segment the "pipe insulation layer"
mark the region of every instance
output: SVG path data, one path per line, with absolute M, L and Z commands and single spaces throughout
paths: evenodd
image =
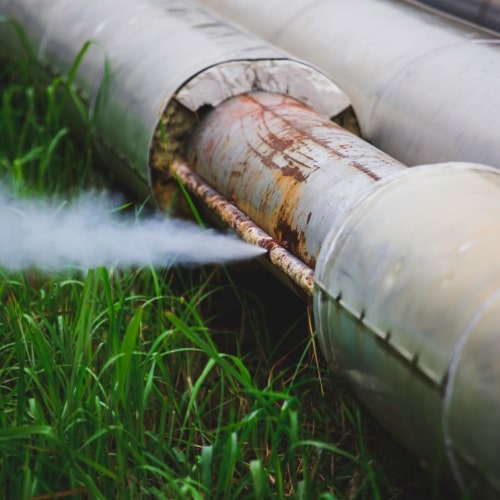
M 355 208 L 339 231 L 333 232 L 325 239 L 316 270 L 315 321 L 322 349 L 332 370 L 346 375 L 359 397 L 381 421 L 423 459 L 431 463 L 445 451 L 452 471 L 460 486 L 475 498 L 500 496 L 500 434 L 497 429 L 500 418 L 500 367 L 498 362 L 500 312 L 500 225 L 498 220 L 500 177 L 497 172 L 478 167 L 443 164 L 409 169 L 406 175 L 390 178 Z
M 87 104 L 88 119 L 92 122 L 95 145 L 105 160 L 135 184 L 151 176 L 147 166 L 154 134 L 162 114 L 173 101 L 193 113 L 205 105 L 215 106 L 228 97 L 257 88 L 291 95 L 329 116 L 337 115 L 349 106 L 349 99 L 327 77 L 307 64 L 290 57 L 282 51 L 231 25 L 187 1 L 173 0 L 104 0 L 100 1 L 44 0 L 0 0 L 0 13 L 4 18 L 0 25 L 1 53 L 8 56 L 20 55 L 28 51 L 53 75 L 68 75 L 85 43 L 89 42 L 77 66 L 73 84 L 82 100 Z M 14 19 L 25 32 L 21 37 L 9 20 Z
M 401 1 L 391 0 L 239 0 L 198 0 L 200 4 L 211 7 L 227 18 L 237 22 L 278 46 L 317 65 L 329 74 L 351 99 L 364 137 L 389 154 L 409 165 L 448 161 L 467 161 L 483 163 L 500 168 L 500 151 L 497 132 L 500 128 L 500 94 L 497 89 L 500 78 L 500 40 L 494 35 L 443 17 Z
M 423 4 L 458 17 L 489 29 L 500 31 L 500 0 L 413 0 L 419 3 Z
M 310 268 L 315 268 L 314 315 L 321 346 L 331 369 L 347 378 L 360 398 L 383 423 L 433 471 L 449 470 L 464 489 L 479 498 L 500 496 L 500 435 L 496 428 L 500 418 L 498 350 L 500 315 L 500 174 L 496 169 L 464 162 L 409 168 L 329 120 L 330 116 L 349 113 L 349 100 L 325 75 L 184 1 L 52 1 L 49 7 L 36 0 L 0 1 L 0 15 L 13 17 L 24 31 L 34 53 L 49 72 L 68 75 L 83 43 L 92 40 L 72 81 L 93 121 L 94 139 L 99 152 L 125 177 L 133 172 L 139 184 L 151 177 L 157 200 L 162 198 L 163 173 L 174 173 L 216 212 L 224 198 L 235 204 L 240 212 L 222 208 L 267 248 L 280 245 L 293 254 L 306 288 L 311 284 Z M 1 23 L 0 46 L 21 58 L 26 50 L 11 23 Z

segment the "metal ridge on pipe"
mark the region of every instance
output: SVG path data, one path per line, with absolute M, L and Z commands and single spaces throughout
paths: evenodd
M 348 113 L 349 99 L 323 74 L 184 1 L 150 0 L 53 1 L 49 7 L 39 0 L 0 0 L 0 15 L 11 16 L 22 26 L 39 59 L 49 71 L 67 74 L 84 41 L 94 39 L 72 83 L 79 92 L 94 120 L 94 140 L 99 153 L 126 177 L 132 170 L 141 184 L 150 178 L 156 199 L 161 204 L 165 181 L 174 174 L 222 217 L 235 215 L 236 223 L 273 252 L 289 256 L 310 289 L 311 271 L 314 267 L 314 315 L 321 346 L 331 369 L 347 378 L 359 397 L 387 428 L 435 472 L 450 470 L 464 491 L 480 498 L 500 495 L 500 436 L 497 429 L 500 418 L 498 348 L 498 326 L 500 322 L 500 171 L 479 164 L 455 163 L 409 168 L 329 120 L 332 115 Z M 13 56 L 23 57 L 23 46 L 15 43 L 15 33 L 5 21 L 0 27 L 0 40 Z
M 497 132 L 500 128 L 500 94 L 497 89 L 500 78 L 500 39 L 495 35 L 419 8 L 403 1 L 389 0 L 241 0 L 198 0 L 200 4 L 212 8 L 227 19 L 234 21 L 282 48 L 317 65 L 329 74 L 351 99 L 364 137 L 389 154 L 409 165 L 449 161 L 467 161 L 484 163 L 500 169 L 500 151 Z
M 297 288 L 293 288 L 299 295 L 309 301 L 313 297 L 314 277 L 313 270 L 284 248 L 283 243 L 273 238 L 258 226 L 234 205 L 230 203 L 195 173 L 185 162 L 175 159 L 170 167 L 173 176 L 177 178 L 186 188 L 214 214 L 218 216 L 227 226 L 231 228 L 243 239 L 249 243 L 259 246 L 267 250 L 269 262 L 283 273 L 283 278 L 288 277 Z

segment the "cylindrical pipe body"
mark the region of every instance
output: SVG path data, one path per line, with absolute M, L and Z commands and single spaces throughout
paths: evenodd
M 496 31 L 500 31 L 500 0 L 413 0 L 421 4 L 424 4 L 429 6 L 479 25 Z
M 188 162 L 197 173 L 234 203 L 253 220 L 275 238 L 286 243 L 289 250 L 313 268 L 323 241 L 333 225 L 340 224 L 358 200 L 380 180 L 405 168 L 402 164 L 330 121 L 326 117 L 291 98 L 262 92 L 242 95 L 222 103 L 203 120 L 193 135 L 188 148 Z
M 224 22 L 188 1 L 174 0 L 102 0 L 95 2 L 83 0 L 0 0 L 0 15 L 5 16 L 0 25 L 0 53 L 11 57 L 26 50 L 21 39 L 6 19 L 13 18 L 24 31 L 29 50 L 43 66 L 54 74 L 68 75 L 74 66 L 75 72 L 72 83 L 83 101 L 93 129 L 95 143 L 101 155 L 124 174 L 133 176 L 136 182 L 149 178 L 148 159 L 154 132 L 169 101 L 175 99 L 192 112 L 206 104 L 213 106 L 234 94 L 259 89 L 289 94 L 332 117 L 350 105 L 347 97 L 324 75 L 310 66 L 297 60 L 252 35 Z M 86 41 L 91 41 L 80 60 L 76 59 Z
M 391 0 L 251 0 L 198 0 L 201 4 L 210 6 L 229 19 L 236 21 L 284 49 L 316 64 L 328 73 L 351 98 L 364 137 L 381 149 L 409 165 L 442 161 L 468 161 L 484 163 L 500 168 L 500 151 L 497 132 L 500 128 L 500 94 L 497 89 L 500 78 L 500 40 L 493 35 L 433 14 L 404 2 Z

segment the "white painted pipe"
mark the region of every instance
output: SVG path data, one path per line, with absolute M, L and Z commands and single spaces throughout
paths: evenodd
M 409 165 L 448 161 L 468 161 L 484 163 L 500 169 L 500 150 L 498 136 L 500 128 L 500 94 L 497 89 L 500 78 L 500 41 L 496 36 L 433 14 L 401 1 L 389 0 L 199 0 L 200 4 L 211 8 L 282 48 L 317 65 L 329 74 L 351 98 L 364 137 L 386 152 Z
M 205 105 L 214 106 L 232 95 L 257 88 L 291 95 L 329 116 L 335 116 L 350 105 L 349 100 L 332 81 L 309 64 L 305 63 L 219 19 L 192 3 L 180 0 L 104 0 L 100 1 L 44 0 L 0 0 L 0 15 L 4 17 L 0 25 L 0 53 L 13 56 L 28 52 L 52 75 L 68 75 L 85 43 L 90 42 L 77 66 L 72 84 L 85 105 L 88 120 L 92 122 L 94 144 L 105 160 L 132 183 L 149 182 L 150 172 L 147 165 L 154 134 L 164 109 L 174 100 L 193 113 Z M 8 18 L 14 18 L 24 31 L 26 39 L 18 34 Z

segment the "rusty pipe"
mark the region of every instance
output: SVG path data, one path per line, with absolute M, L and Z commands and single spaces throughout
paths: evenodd
M 230 200 L 235 200 L 236 205 L 254 221 L 278 240 L 286 242 L 287 248 L 313 269 L 323 242 L 331 228 L 342 223 L 350 211 L 377 181 L 405 169 L 405 166 L 298 101 L 279 95 L 261 92 L 241 95 L 237 98 L 226 101 L 210 112 L 193 133 L 186 151 L 187 161 L 198 174 Z

